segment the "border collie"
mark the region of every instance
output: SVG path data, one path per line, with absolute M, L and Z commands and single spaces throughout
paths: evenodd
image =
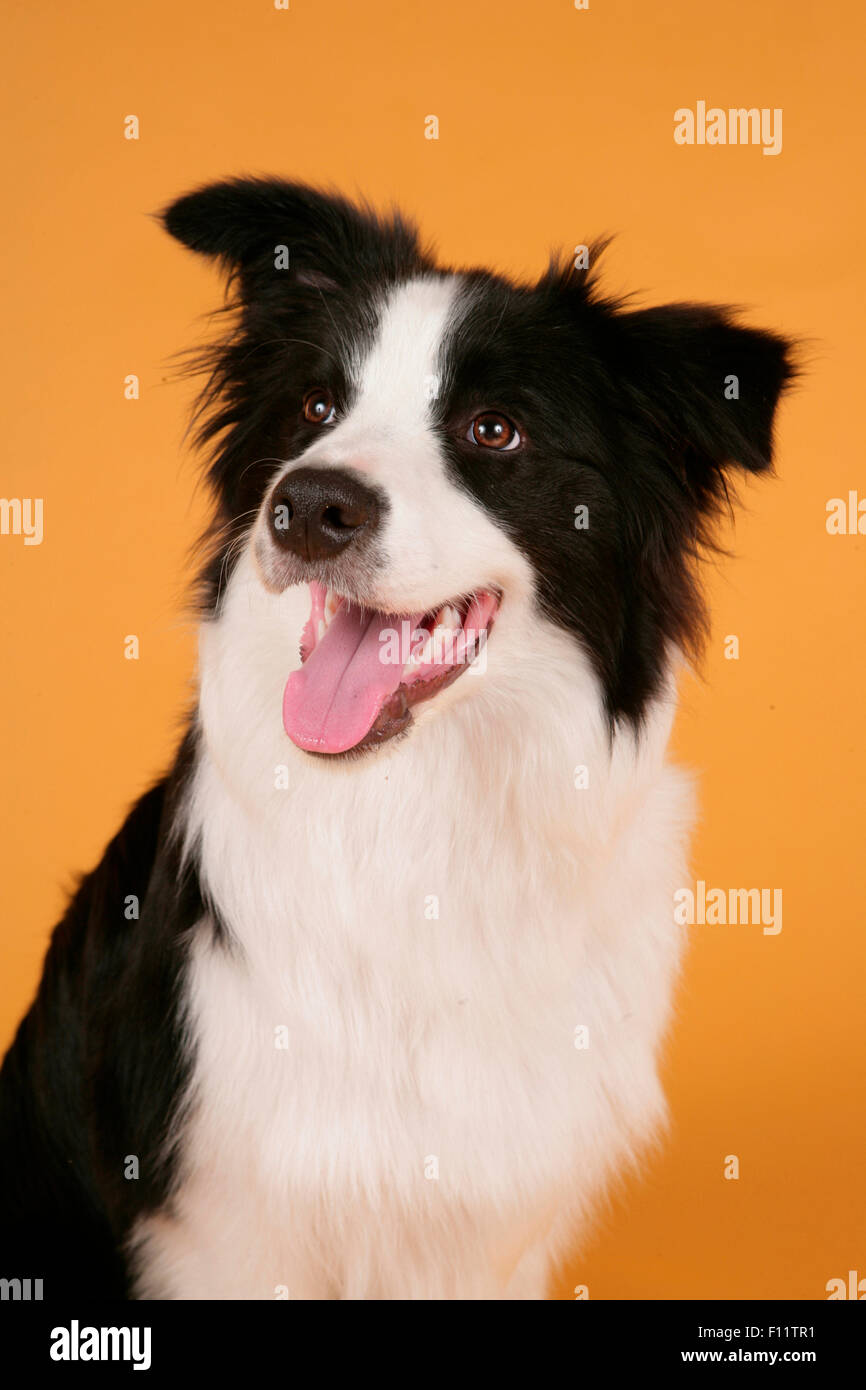
M 40 988 L 2 1067 L 2 1273 L 43 1278 L 46 1298 L 75 1292 L 147 1299 L 543 1299 L 552 1266 L 581 1234 L 605 1185 L 661 1131 L 665 1107 L 656 1069 L 683 942 L 672 900 L 684 881 L 693 796 L 690 779 L 665 761 L 679 667 L 697 651 L 704 622 L 694 565 L 728 496 L 729 470 L 769 471 L 774 408 L 792 373 L 792 345 L 717 308 L 686 304 L 636 310 L 600 294 L 593 273 L 555 259 L 536 284 L 439 266 L 406 221 L 294 183 L 241 177 L 197 190 L 167 208 L 163 225 L 185 246 L 218 260 L 229 275 L 228 332 L 192 364 L 208 373 L 199 418 L 216 510 L 202 571 L 199 699 L 171 772 L 139 801 L 55 929 Z

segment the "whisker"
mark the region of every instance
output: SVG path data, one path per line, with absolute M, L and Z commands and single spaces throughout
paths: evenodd
M 209 540 L 216 540 L 222 533 L 238 525 L 248 517 L 257 515 L 259 508 L 255 507 L 230 519 L 217 530 L 212 530 L 209 534 Z
M 254 460 L 247 464 L 241 472 L 238 478 L 238 482 L 244 477 L 246 472 L 251 468 L 263 463 L 270 462 L 282 465 L 288 464 L 289 460 L 264 456 L 266 457 Z
M 248 536 L 244 533 L 237 536 L 230 542 L 224 554 L 220 569 L 215 600 L 215 607 L 219 604 L 222 595 L 224 579 L 227 573 L 229 564 L 246 540 Z

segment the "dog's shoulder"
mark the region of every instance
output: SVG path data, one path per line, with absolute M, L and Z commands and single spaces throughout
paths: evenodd
M 5 1248 L 37 1252 L 57 1278 L 83 1241 L 99 1267 L 98 1286 L 111 1293 L 121 1276 L 114 1252 L 128 1225 L 141 1210 L 163 1201 L 170 1182 L 171 1153 L 166 1147 L 167 1124 L 186 1081 L 181 1017 L 186 931 L 201 907 L 194 871 L 184 870 L 170 826 L 187 761 L 182 753 L 172 773 L 139 798 L 95 868 L 83 877 L 51 939 L 38 992 L 5 1058 L 0 1076 L 0 1216 Z

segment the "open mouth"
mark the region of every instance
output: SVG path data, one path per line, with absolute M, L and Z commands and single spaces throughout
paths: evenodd
M 477 668 L 501 600 L 498 591 L 484 588 L 425 613 L 391 614 L 363 607 L 317 583 L 311 583 L 311 611 L 301 637 L 301 668 L 290 675 L 283 696 L 284 729 L 295 745 L 309 752 L 334 755 L 376 746 L 405 731 L 412 722 L 412 707 L 433 697 L 469 669 Z

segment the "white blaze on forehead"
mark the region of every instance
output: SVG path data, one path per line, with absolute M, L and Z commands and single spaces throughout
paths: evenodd
M 382 424 L 386 419 L 393 429 L 416 426 L 428 417 L 431 404 L 438 392 L 443 348 L 460 283 L 457 276 L 419 278 L 401 285 L 390 292 L 381 310 L 376 335 L 369 351 L 357 365 L 353 377 L 358 396 L 346 419 L 356 423 Z
M 496 586 L 513 593 L 532 589 L 529 566 L 507 534 L 451 474 L 434 416 L 437 392 L 446 390 L 447 343 L 458 318 L 463 276 L 421 276 L 393 288 L 382 298 L 376 326 L 366 347 L 359 343 L 357 359 L 349 369 L 355 398 L 344 416 L 316 432 L 313 443 L 287 473 L 300 465 L 348 471 L 376 484 L 388 505 L 378 530 L 375 573 L 364 577 L 367 607 L 395 613 L 424 613 L 484 587 Z M 351 551 L 345 562 L 351 568 Z

